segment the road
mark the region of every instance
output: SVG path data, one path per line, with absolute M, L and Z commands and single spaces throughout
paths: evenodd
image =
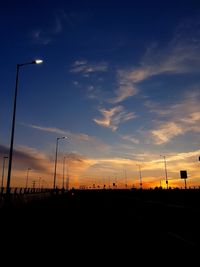
M 8 237 L 17 240 L 26 240 L 26 242 L 36 239 L 39 247 L 42 245 L 48 248 L 51 243 L 49 250 L 60 248 L 61 252 L 65 246 L 71 247 L 64 252 L 70 254 L 75 251 L 79 253 L 84 250 L 88 257 L 91 253 L 97 255 L 110 255 L 111 250 L 115 252 L 114 258 L 122 254 L 130 257 L 138 255 L 136 253 L 152 251 L 156 253 L 160 251 L 165 254 L 177 252 L 177 248 L 188 253 L 190 251 L 195 252 L 200 246 L 200 210 L 198 200 L 200 196 L 200 191 L 184 192 L 157 192 L 145 190 L 141 191 L 109 190 L 90 191 L 84 190 L 75 190 L 63 195 L 55 195 L 50 198 L 32 202 L 19 208 L 13 207 L 2 209 L 1 229 L 5 231 L 10 231 Z

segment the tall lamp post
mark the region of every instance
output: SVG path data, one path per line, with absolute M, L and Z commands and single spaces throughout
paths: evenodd
M 41 64 L 43 61 L 39 59 L 29 62 L 20 64 L 17 64 L 16 69 L 16 80 L 15 89 L 14 102 L 13 111 L 12 126 L 11 137 L 10 146 L 9 157 L 8 170 L 7 185 L 6 194 L 9 195 L 10 193 L 10 182 L 11 178 L 12 164 L 13 146 L 14 140 L 15 122 L 16 115 L 16 111 L 17 97 L 18 87 L 19 73 L 20 67 L 27 66 L 25 65 L 37 64 Z
M 64 157 L 63 160 L 63 175 L 62 188 L 64 188 L 64 184 L 65 170 L 65 161 L 66 157 Z
M 3 188 L 4 180 L 4 174 L 5 162 L 7 158 L 8 160 L 8 157 L 6 156 L 3 157 L 3 162 L 2 175 L 1 188 Z
M 141 166 L 142 165 L 138 164 L 137 165 L 139 169 L 139 173 L 140 185 L 140 189 L 142 189 L 142 179 L 141 170 Z
M 68 162 L 67 165 L 67 173 L 66 186 L 66 190 L 69 190 L 69 173 Z
M 26 180 L 26 184 L 25 188 L 27 189 L 28 185 L 29 171 L 31 170 L 31 168 L 27 168 L 27 173 Z
M 159 156 L 163 157 L 164 161 L 165 172 L 166 184 L 168 190 L 168 179 L 167 170 L 166 157 L 165 155 L 161 155 Z
M 39 177 L 38 182 L 38 187 L 40 190 L 41 177 Z
M 56 175 L 57 165 L 57 161 L 58 147 L 58 141 L 62 139 L 67 139 L 67 137 L 63 136 L 65 137 L 58 137 L 56 142 L 56 146 L 55 161 L 54 176 L 53 188 L 55 191 L 56 185 Z

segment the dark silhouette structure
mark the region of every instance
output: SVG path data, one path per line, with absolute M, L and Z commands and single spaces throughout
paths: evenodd
M 6 193 L 8 197 L 10 193 L 10 183 L 11 177 L 12 165 L 13 147 L 14 140 L 15 126 L 16 113 L 17 99 L 18 88 L 19 72 L 20 68 L 27 65 L 35 64 L 39 64 L 43 62 L 42 60 L 35 60 L 30 62 L 21 64 L 17 64 L 16 69 L 16 81 L 15 88 L 14 101 L 13 110 L 12 125 L 11 138 L 10 145 L 9 158 L 8 171 L 7 186 Z
M 6 157 L 5 155 L 3 158 L 3 164 L 2 171 L 2 175 L 1 188 L 5 187 L 4 186 L 4 172 L 6 159 L 8 159 L 7 155 Z
M 57 160 L 58 148 L 58 144 L 59 140 L 68 138 L 64 136 L 62 137 L 58 137 L 56 141 L 56 147 L 55 158 L 55 162 L 54 175 L 53 188 L 55 191 L 56 187 L 56 176 L 57 172 L 56 174 L 57 170 Z

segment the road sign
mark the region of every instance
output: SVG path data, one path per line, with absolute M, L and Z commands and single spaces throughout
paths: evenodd
M 181 179 L 187 179 L 188 178 L 187 175 L 187 171 L 185 170 L 181 170 L 180 173 Z

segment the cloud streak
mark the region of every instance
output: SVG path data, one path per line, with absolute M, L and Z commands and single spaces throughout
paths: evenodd
M 63 25 L 67 18 L 67 16 L 63 10 L 55 15 L 52 26 L 46 29 L 39 28 L 32 32 L 32 39 L 35 44 L 43 45 L 47 45 L 51 43 L 53 39 L 63 31 Z
M 26 169 L 27 167 L 28 166 L 34 169 L 34 170 L 43 171 L 48 171 L 48 170 L 45 164 L 46 160 L 48 160 L 48 159 L 45 154 L 42 153 L 32 148 L 27 147 L 23 146 L 19 146 L 13 150 L 13 161 L 15 164 L 16 168 L 20 169 L 22 168 Z M 9 155 L 9 148 L 5 146 L 1 145 L 0 146 L 0 151 L 1 157 L 5 155 Z
M 89 61 L 83 60 L 79 60 L 74 62 L 70 71 L 72 72 L 70 73 L 80 73 L 86 75 L 88 75 L 92 73 L 99 72 L 106 72 L 108 69 L 108 64 L 107 62 L 91 63 L 87 62 Z
M 183 134 L 184 132 L 183 128 L 176 123 L 174 122 L 167 122 L 162 124 L 156 129 L 151 131 L 152 134 L 154 139 L 155 144 L 159 145 L 162 144 L 167 143 L 174 137 Z
M 121 138 L 124 140 L 131 142 L 135 144 L 139 144 L 140 143 L 139 140 L 132 135 L 121 135 Z
M 118 88 L 115 92 L 116 96 L 112 98 L 111 98 L 107 101 L 113 104 L 119 103 L 123 101 L 132 96 L 136 95 L 138 92 L 138 88 L 133 84 L 132 80 L 125 76 L 124 71 L 119 71 L 118 74 Z
M 90 163 L 87 167 L 87 169 L 81 174 L 87 176 L 92 175 L 93 178 L 96 177 L 98 182 L 98 175 L 102 176 L 104 173 L 104 177 L 118 177 L 117 182 L 119 186 L 124 186 L 124 174 L 121 170 L 125 168 L 127 172 L 127 177 L 130 184 L 134 183 L 139 186 L 138 171 L 136 164 L 138 164 L 138 159 L 127 158 L 119 157 L 114 157 L 110 158 L 105 158 L 87 159 Z M 166 158 L 167 162 L 168 176 L 170 186 L 182 186 L 182 181 L 180 178 L 180 171 L 183 167 L 187 169 L 190 177 L 191 178 L 190 183 L 195 185 L 198 181 L 194 180 L 198 178 L 198 167 L 196 163 L 200 150 L 190 151 L 182 153 L 176 152 L 169 154 Z M 146 152 L 140 155 L 140 161 L 142 172 L 143 179 L 143 183 L 144 187 L 149 187 L 160 186 L 160 181 L 163 180 L 164 182 L 163 174 L 164 176 L 164 168 L 163 161 L 158 154 L 154 154 Z M 82 183 L 89 183 L 89 181 L 91 185 L 91 180 L 83 178 Z M 105 179 L 104 183 L 108 184 L 109 179 Z
M 88 143 L 94 148 L 99 151 L 108 151 L 110 146 L 102 142 L 99 138 L 82 133 L 73 133 L 69 131 L 68 131 L 53 127 L 47 127 L 36 125 L 30 124 L 26 124 L 22 123 L 22 125 L 44 132 L 49 132 L 47 133 L 55 134 L 61 136 L 67 136 L 69 139 L 71 144 L 72 143 L 76 144 L 79 143 L 88 144 Z
M 187 93 L 184 99 L 180 102 L 176 104 L 173 104 L 170 106 L 160 108 L 155 106 L 150 111 L 156 113 L 159 117 L 156 128 L 150 131 L 153 138 L 155 144 L 159 145 L 167 143 L 172 139 L 177 136 L 182 135 L 188 132 L 200 132 L 200 115 L 199 106 L 200 94 L 196 91 L 192 91 Z M 161 121 L 162 117 L 164 119 Z
M 58 128 L 50 127 L 45 127 L 37 125 L 29 124 L 21 124 L 27 126 L 34 129 L 50 133 L 57 134 L 62 136 L 66 136 L 72 139 L 85 142 L 93 141 L 94 139 L 95 138 L 86 134 L 80 133 L 79 134 L 71 133 L 70 131 L 66 131 Z
M 181 74 L 193 72 L 199 72 L 200 66 L 200 56 L 199 52 L 200 46 L 200 38 L 198 29 L 198 25 L 192 23 L 178 27 L 174 37 L 165 47 L 161 48 L 156 44 L 149 46 L 138 67 L 131 67 L 127 69 L 123 69 L 118 71 L 117 77 L 118 81 L 118 87 L 115 91 L 115 96 L 107 101 L 114 104 L 119 103 L 139 93 L 139 87 L 142 82 L 154 76 L 170 74 Z M 194 27 L 196 27 L 196 31 L 194 31 Z M 192 32 L 194 34 L 191 36 Z
M 136 115 L 132 112 L 126 112 L 123 107 L 124 106 L 118 106 L 109 109 L 101 108 L 99 110 L 102 115 L 102 118 L 98 119 L 97 118 L 93 119 L 95 123 L 101 126 L 112 129 L 112 131 L 116 131 L 118 129 L 119 125 L 120 124 L 130 120 L 136 118 Z
M 66 174 L 68 174 L 70 178 L 70 186 L 78 186 L 81 184 L 91 185 L 91 183 L 98 183 L 98 177 L 106 177 L 104 181 L 108 186 L 109 181 L 108 177 L 112 177 L 111 181 L 117 177 L 119 187 L 124 185 L 124 174 L 121 170 L 125 168 L 127 172 L 127 176 L 130 186 L 133 182 L 139 185 L 138 172 L 136 165 L 140 161 L 143 179 L 143 184 L 145 187 L 154 186 L 158 186 L 160 183 L 160 179 L 163 179 L 164 171 L 163 158 L 162 160 L 158 154 L 152 154 L 147 151 L 141 154 L 137 154 L 137 158 L 127 158 L 114 156 L 112 157 L 106 157 L 94 158 L 85 156 L 74 152 L 62 154 L 60 156 L 66 156 Z M 20 186 L 25 185 L 27 167 L 32 167 L 32 172 L 30 176 L 30 182 L 39 177 L 45 178 L 47 184 L 51 187 L 53 184 L 53 171 L 54 161 L 45 154 L 31 147 L 20 146 L 15 149 L 14 153 L 13 178 L 12 180 L 13 186 Z M 190 184 L 198 184 L 199 166 L 197 159 L 200 153 L 200 149 L 195 151 L 181 152 L 182 153 L 177 152 L 171 153 L 166 156 L 168 173 L 170 186 L 180 186 L 182 182 L 180 178 L 179 170 L 183 168 L 187 169 L 190 179 Z M 59 157 L 57 168 L 57 184 L 60 188 L 62 184 L 62 177 L 63 163 Z M 8 148 L 0 144 L 1 157 L 8 154 Z M 88 178 L 86 177 L 92 177 L 92 180 Z

